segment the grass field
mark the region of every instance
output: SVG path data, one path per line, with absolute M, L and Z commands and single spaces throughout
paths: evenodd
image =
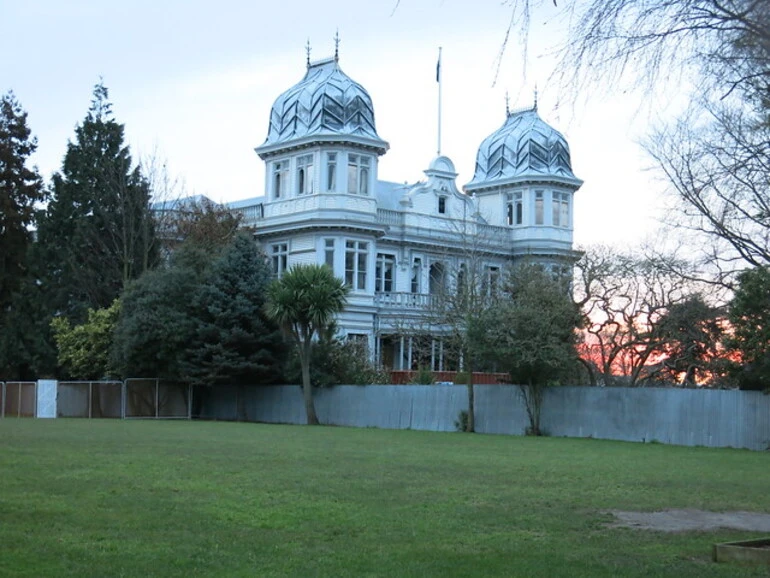
M 770 576 L 770 568 L 714 564 L 709 557 L 714 542 L 762 537 L 752 533 L 729 531 L 670 534 L 607 527 L 606 509 L 645 510 L 684 508 L 770 512 L 770 457 L 768 453 L 598 441 L 360 429 L 201 422 L 0 419 L 0 576 L 358 576 L 533 576 L 554 577 L 677 576 Z

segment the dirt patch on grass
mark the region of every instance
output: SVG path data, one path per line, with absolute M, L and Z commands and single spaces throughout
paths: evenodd
M 668 532 L 703 531 L 713 531 L 721 528 L 770 533 L 770 514 L 740 511 L 730 512 L 712 512 L 690 509 L 682 510 L 667 510 L 656 512 L 636 512 L 609 510 L 604 512 L 615 516 L 615 522 L 609 523 L 610 527 L 621 527 Z

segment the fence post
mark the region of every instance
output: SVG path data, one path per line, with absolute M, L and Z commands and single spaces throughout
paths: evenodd
M 2 397 L 2 404 L 0 408 L 0 417 L 5 417 L 6 399 L 6 382 L 0 382 L 0 394 Z
M 121 419 L 126 419 L 126 408 L 127 386 L 127 379 L 122 382 L 121 389 Z

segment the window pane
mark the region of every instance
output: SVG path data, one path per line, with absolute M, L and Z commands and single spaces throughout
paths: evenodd
M 535 205 L 535 224 L 539 225 L 543 224 L 544 211 L 543 202 L 543 192 L 536 192 Z
M 309 193 L 313 193 L 314 187 L 314 174 L 313 165 L 311 164 L 307 166 L 306 173 L 306 190 L 305 192 Z
M 555 227 L 560 225 L 560 214 L 561 216 L 560 207 L 561 202 L 560 195 L 554 193 L 552 200 L 552 223 Z
M 369 179 L 369 172 L 367 168 L 361 168 L 360 173 L 360 193 L 363 195 L 368 195 L 369 193 L 368 189 Z
M 301 167 L 298 172 L 298 193 L 302 195 L 305 191 L 305 170 Z
M 345 253 L 345 283 L 352 286 L 354 277 L 354 253 L 351 251 Z
M 561 226 L 565 227 L 569 227 L 569 198 L 568 194 L 564 194 L 561 205 Z
M 327 168 L 327 191 L 334 191 L 336 188 L 336 163 L 330 159 Z
M 348 193 L 357 193 L 358 191 L 357 169 L 356 165 L 348 164 Z

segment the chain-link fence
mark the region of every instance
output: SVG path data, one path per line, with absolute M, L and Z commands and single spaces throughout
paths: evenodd
M 57 394 L 57 417 L 106 418 L 121 418 L 123 414 L 123 381 L 63 381 L 58 383 Z
M 128 418 L 190 419 L 191 415 L 192 395 L 192 389 L 190 385 L 151 378 L 131 378 L 124 381 L 124 412 L 123 417 Z
M 35 417 L 36 413 L 37 397 L 37 386 L 36 382 L 0 382 L 0 417 Z
M 187 419 L 191 418 L 191 387 L 187 385 L 153 378 L 134 378 L 123 381 L 63 381 L 58 383 L 56 398 L 56 417 L 75 418 L 138 418 Z

